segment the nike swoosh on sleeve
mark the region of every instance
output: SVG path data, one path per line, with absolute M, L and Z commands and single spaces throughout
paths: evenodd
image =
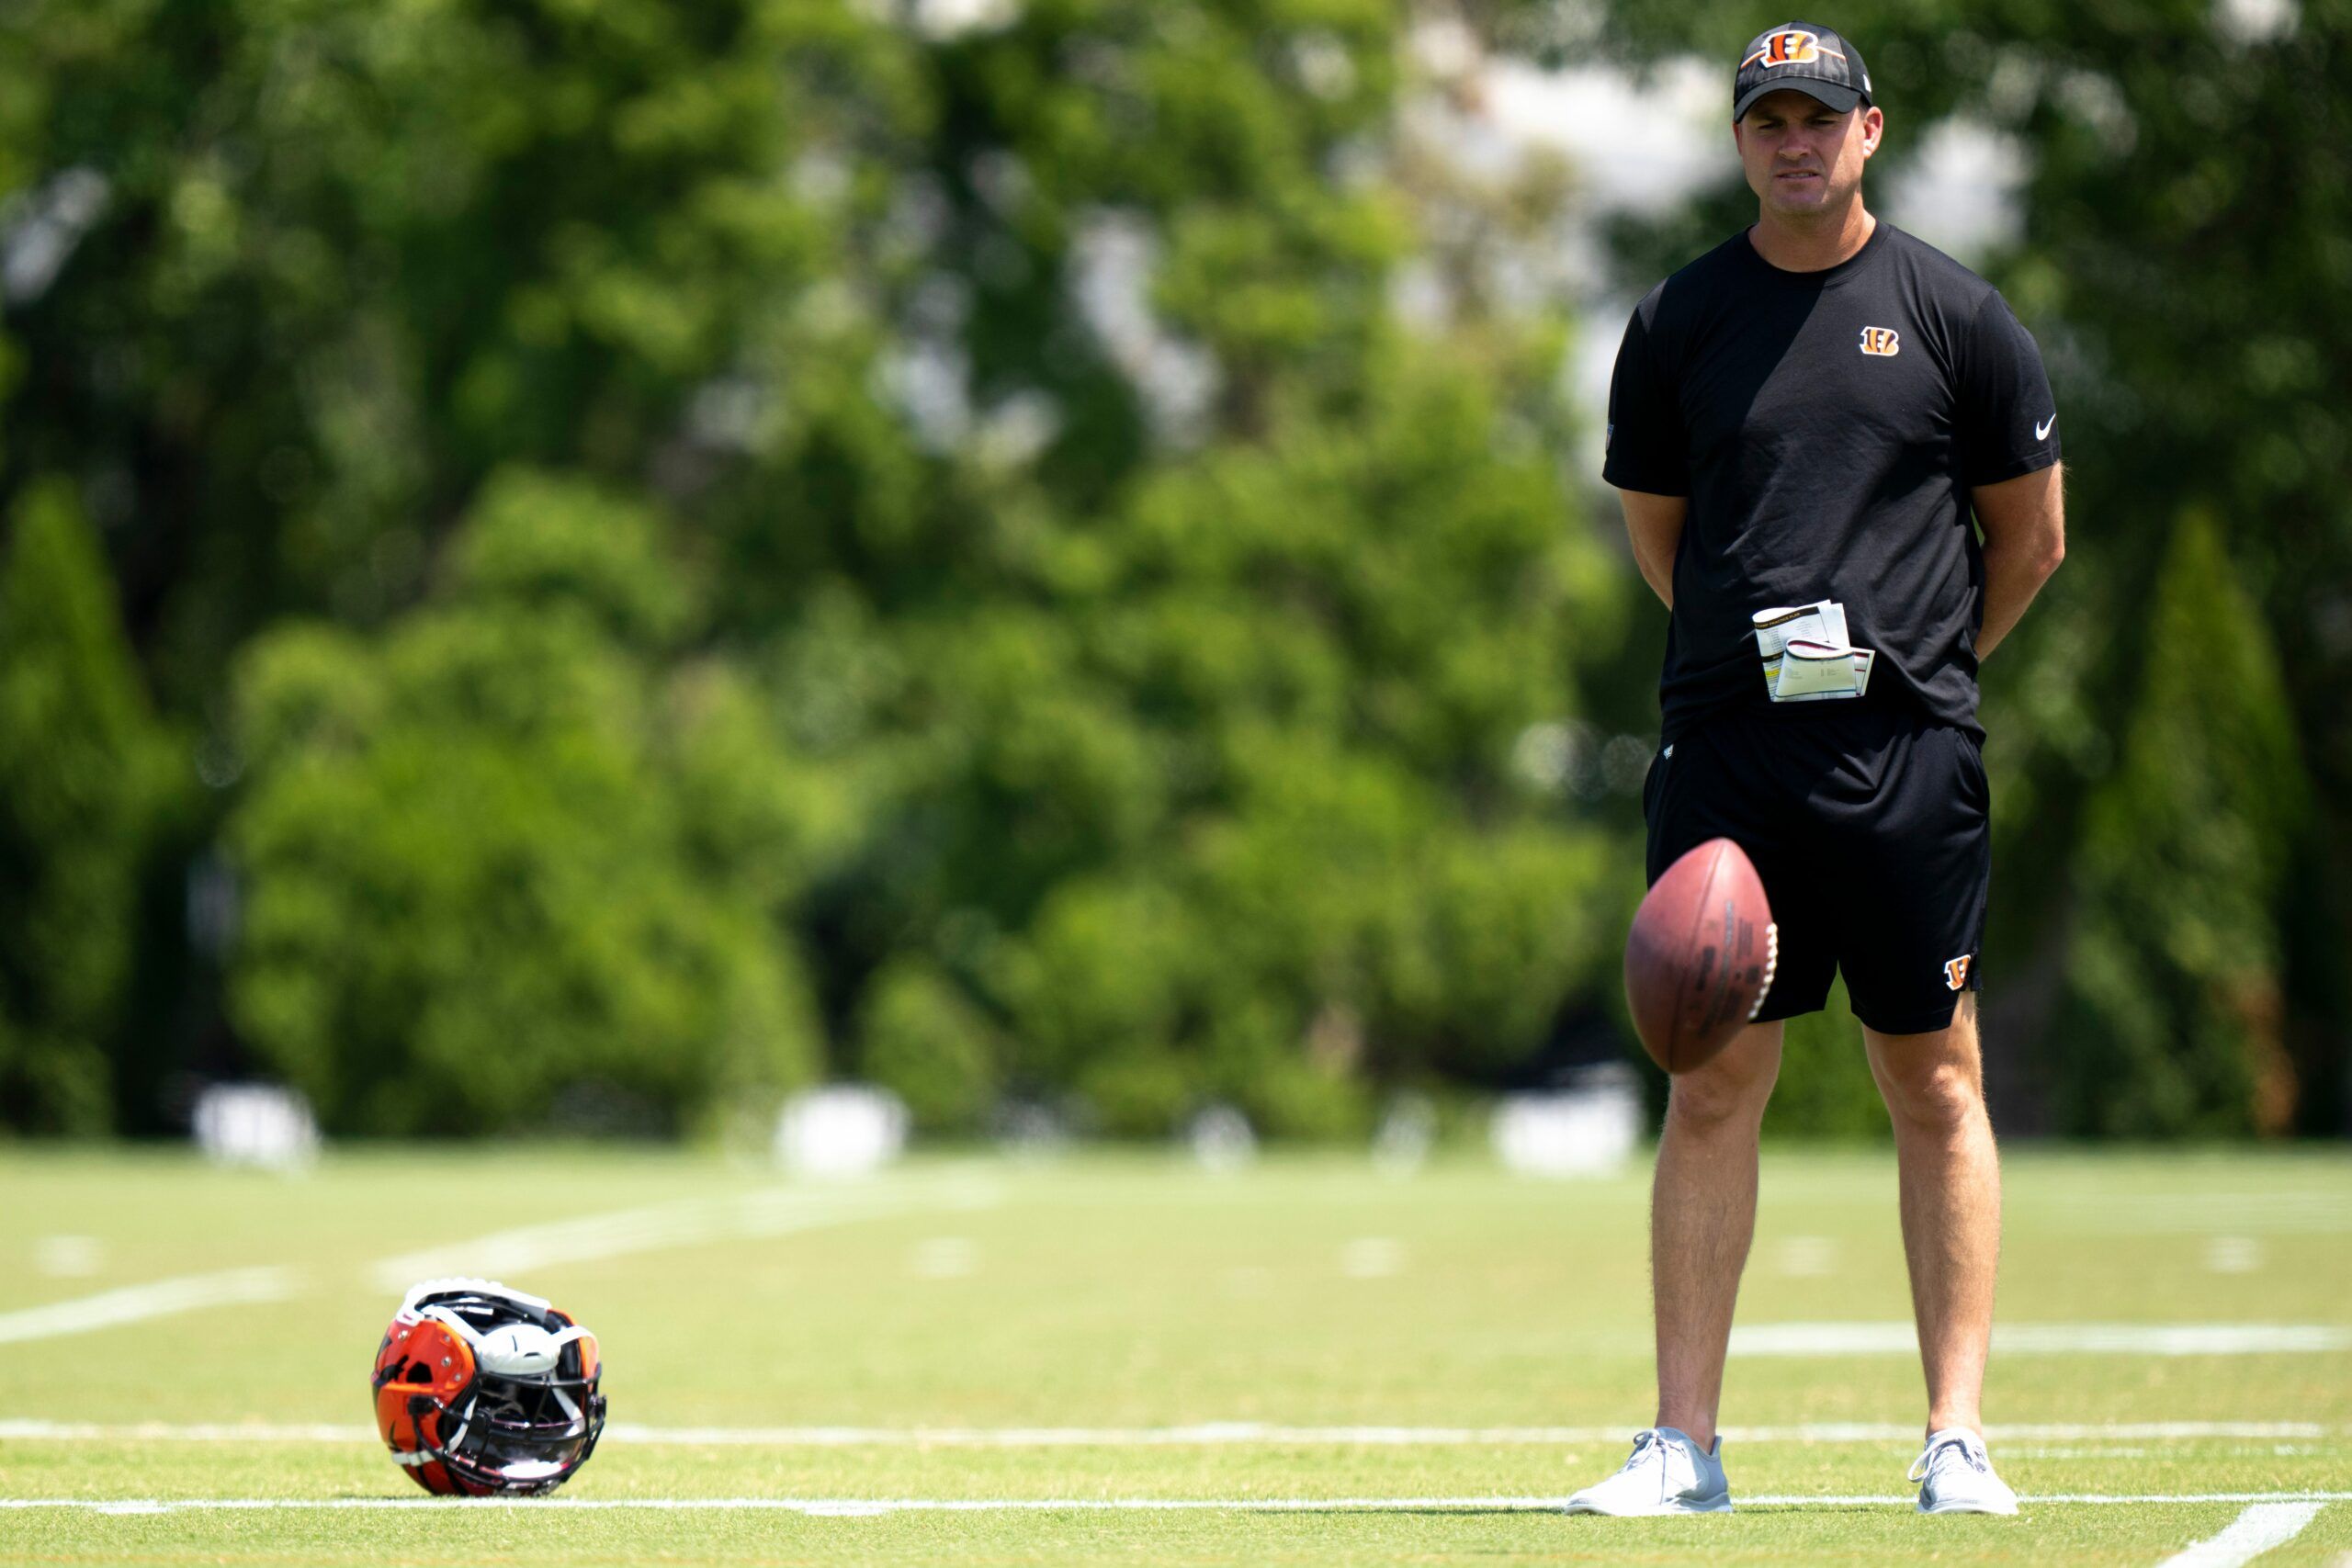
M 2046 440 L 2052 428 L 2053 428 L 2058 416 L 2054 412 L 2047 422 L 2038 423 L 2035 428 L 2035 434 L 2037 441 Z

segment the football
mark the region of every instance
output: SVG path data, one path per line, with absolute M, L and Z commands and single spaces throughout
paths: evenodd
M 1777 957 L 1777 931 L 1759 877 L 1745 852 L 1730 840 L 1717 837 L 1692 849 L 1676 861 L 1650 889 L 1640 904 L 1626 942 L 1624 968 L 1627 1000 L 1634 1027 L 1647 1054 L 1670 1075 L 1696 1067 L 1718 1054 L 1760 1010 L 1773 979 Z

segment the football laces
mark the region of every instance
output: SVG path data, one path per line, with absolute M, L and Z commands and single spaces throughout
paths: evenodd
M 1777 922 L 1769 922 L 1767 929 L 1767 952 L 1762 982 L 1756 1000 L 1747 1014 L 1747 1022 L 1755 1021 L 1768 998 L 1777 972 L 1778 950 Z

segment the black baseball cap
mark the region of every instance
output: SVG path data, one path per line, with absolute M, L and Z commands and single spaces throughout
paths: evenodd
M 1859 51 L 1838 32 L 1811 23 L 1792 21 L 1760 33 L 1746 46 L 1735 78 L 1734 119 L 1738 121 L 1758 98 L 1785 87 L 1805 92 L 1839 114 L 1871 101 L 1870 77 Z

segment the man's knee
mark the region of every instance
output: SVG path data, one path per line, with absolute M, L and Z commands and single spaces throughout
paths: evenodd
M 1759 1122 L 1776 1080 L 1781 1055 L 1781 1024 L 1774 1022 L 1747 1027 L 1722 1052 L 1702 1066 L 1674 1075 L 1669 1085 L 1668 1116 L 1690 1126 L 1710 1127 L 1744 1121 Z
M 1942 1129 L 1962 1125 L 1984 1114 L 1982 1086 L 1976 1073 L 1959 1064 L 1947 1062 L 1918 1066 L 1910 1070 L 1882 1075 L 1879 1085 L 1890 1113 L 1899 1120 L 1925 1128 Z
M 1963 1007 L 1949 1029 L 1935 1033 L 1913 1035 L 1869 1035 L 1867 1042 L 1871 1068 L 1890 1113 L 1899 1121 L 1928 1129 L 1958 1127 L 1984 1114 L 1981 1063 L 1972 1008 Z

